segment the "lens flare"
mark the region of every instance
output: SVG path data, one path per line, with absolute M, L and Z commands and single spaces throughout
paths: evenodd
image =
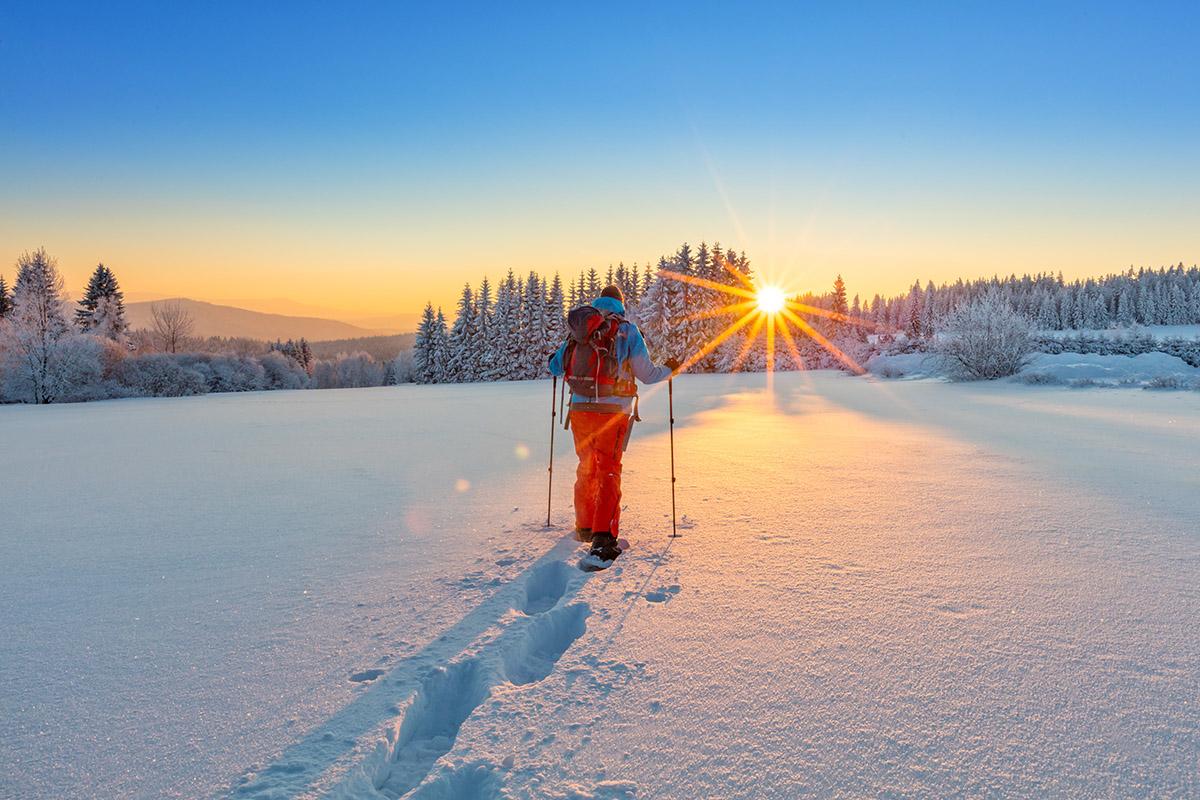
M 784 292 L 779 288 L 771 286 L 764 286 L 759 288 L 756 293 L 756 301 L 758 309 L 764 313 L 769 314 L 775 314 L 780 312 L 785 307 L 786 299 Z

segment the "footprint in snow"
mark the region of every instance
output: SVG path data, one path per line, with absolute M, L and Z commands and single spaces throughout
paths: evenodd
M 645 594 L 645 598 L 648 602 L 655 603 L 665 603 L 670 601 L 677 594 L 681 591 L 681 587 L 678 583 L 667 586 L 650 591 Z
M 363 683 L 372 682 L 384 674 L 384 669 L 369 669 L 351 674 L 349 678 L 352 682 Z
M 934 605 L 934 609 L 945 615 L 957 617 L 965 617 L 984 610 L 987 607 L 976 602 L 955 603 L 951 602 Z

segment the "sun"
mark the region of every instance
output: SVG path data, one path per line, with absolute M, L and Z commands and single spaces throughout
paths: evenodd
M 756 291 L 756 303 L 759 310 L 766 314 L 773 315 L 778 313 L 783 310 L 786 304 L 786 298 L 784 293 L 781 289 L 771 286 L 761 286 Z

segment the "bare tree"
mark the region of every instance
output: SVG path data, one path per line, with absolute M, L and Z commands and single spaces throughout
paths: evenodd
M 160 342 L 163 350 L 170 353 L 176 353 L 194 329 L 194 321 L 182 303 L 175 301 L 164 303 L 158 303 L 151 306 L 154 331 Z
M 1029 320 L 1016 312 L 997 293 L 990 293 L 955 310 L 946 321 L 937 349 L 952 374 L 961 379 L 972 380 L 990 380 L 1015 374 L 1026 364 L 1033 349 L 1033 327 Z

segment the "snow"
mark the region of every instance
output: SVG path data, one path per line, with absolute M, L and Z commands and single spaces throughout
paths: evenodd
M 0 409 L 5 520 L 0 536 L 0 717 L 0 797 L 461 797 L 1182 796 L 1200 792 L 1200 637 L 1192 621 L 1200 614 L 1196 394 L 1082 391 L 1010 383 L 893 382 L 824 372 L 763 375 L 685 376 L 675 386 L 678 501 L 690 524 L 672 541 L 665 390 L 647 395 L 626 461 L 623 531 L 631 547 L 608 571 L 581 573 L 569 530 L 570 440 L 558 429 L 553 530 L 544 522 L 548 382 L 265 393 Z
M 1178 357 L 1159 352 L 1144 353 L 1133 356 L 1068 353 L 1057 354 L 1038 353 L 1031 356 L 1029 361 L 1012 380 L 1035 384 L 1062 384 L 1074 387 L 1134 387 L 1200 389 L 1200 369 L 1191 366 Z M 883 378 L 900 379 L 945 378 L 944 366 L 937 354 L 915 353 L 873 356 L 865 365 L 869 373 Z
M 1123 338 L 1146 335 L 1158 340 L 1175 338 L 1192 339 L 1200 339 L 1200 324 L 1188 324 L 1186 325 L 1143 325 L 1121 328 L 1050 330 L 1040 331 L 1040 335 L 1063 339 L 1068 339 L 1078 336 L 1084 336 L 1114 338 Z
M 943 368 L 938 355 L 924 352 L 914 352 L 899 354 L 878 354 L 871 357 L 864 366 L 869 373 L 885 378 L 917 378 L 941 376 Z
M 1178 357 L 1159 352 L 1152 352 L 1129 356 L 1069 353 L 1036 355 L 1017 377 L 1022 380 L 1041 383 L 1061 383 L 1078 386 L 1085 385 L 1124 386 L 1170 385 L 1180 388 L 1200 388 L 1200 369 L 1190 366 Z

